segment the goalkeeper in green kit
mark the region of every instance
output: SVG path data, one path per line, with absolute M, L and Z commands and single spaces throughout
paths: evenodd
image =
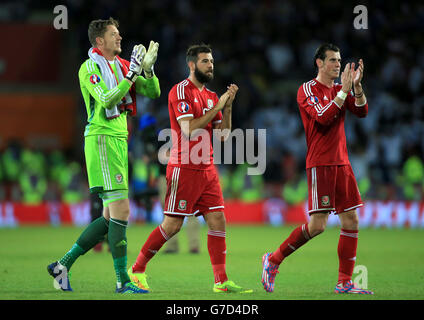
M 81 66 L 79 72 L 79 81 L 87 112 L 87 123 L 84 134 L 85 140 L 85 155 L 90 192 L 97 193 L 103 202 L 103 215 L 89 224 L 68 252 L 59 260 L 48 265 L 47 269 L 50 275 L 54 277 L 54 286 L 64 291 L 72 291 L 69 279 L 69 270 L 78 257 L 84 254 L 107 236 L 112 256 L 117 279 L 116 293 L 147 293 L 148 291 L 139 288 L 130 281 L 127 272 L 127 250 L 126 229 L 130 212 L 128 194 L 128 144 L 127 115 L 136 115 L 136 93 L 154 99 L 160 96 L 159 80 L 154 73 L 153 66 L 157 57 L 158 43 L 151 41 L 147 50 L 142 44 L 134 46 L 130 61 L 120 58 L 121 48 L 121 38 L 116 20 L 111 18 L 107 20 L 96 20 L 91 22 L 88 29 L 88 37 L 93 47 L 88 52 L 89 58 Z

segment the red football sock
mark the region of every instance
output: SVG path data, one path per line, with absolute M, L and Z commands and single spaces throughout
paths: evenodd
M 142 248 L 137 258 L 135 263 L 132 267 L 133 272 L 141 273 L 145 272 L 146 266 L 148 262 L 160 249 L 163 245 L 169 238 L 164 231 L 160 224 L 159 226 L 152 231 Z
M 344 283 L 351 280 L 353 272 L 356 259 L 356 254 L 358 238 L 358 230 L 351 230 L 341 229 L 341 231 L 338 246 L 339 267 L 339 271 L 338 282 L 342 282 Z
M 214 231 L 210 230 L 208 233 L 208 239 L 207 244 L 211 262 L 214 275 L 214 279 L 215 283 L 222 283 L 228 280 L 226 272 L 226 244 L 225 240 L 226 235 L 225 231 Z
M 272 253 L 269 259 L 271 263 L 279 265 L 282 261 L 296 250 L 306 243 L 311 237 L 309 233 L 308 226 L 307 224 L 303 224 L 292 231 L 288 238 L 284 241 L 276 251 Z

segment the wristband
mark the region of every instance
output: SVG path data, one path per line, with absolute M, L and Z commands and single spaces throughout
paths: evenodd
M 355 98 L 361 98 L 364 94 L 363 89 L 360 94 L 356 94 L 355 92 Z
M 132 82 L 134 83 L 137 79 L 139 75 L 133 71 L 130 70 L 130 72 L 129 70 L 126 76 L 126 80 L 127 79 Z
M 343 100 L 345 100 L 347 96 L 347 93 L 346 93 L 341 90 L 337 93 L 337 97 Z

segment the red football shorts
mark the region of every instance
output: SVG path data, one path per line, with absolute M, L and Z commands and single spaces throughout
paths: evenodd
M 167 187 L 164 209 L 164 214 L 169 215 L 187 216 L 194 215 L 202 215 L 215 211 L 224 212 L 224 202 L 217 171 L 214 166 L 207 170 L 196 170 L 171 166 L 168 165 L 166 173 Z
M 308 198 L 309 214 L 330 211 L 337 214 L 352 210 L 363 205 L 354 174 L 350 165 L 341 165 L 337 166 L 320 166 L 307 169 L 308 191 Z

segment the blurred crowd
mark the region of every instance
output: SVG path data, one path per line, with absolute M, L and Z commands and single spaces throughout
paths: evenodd
M 295 98 L 299 86 L 317 75 L 313 63 L 314 50 L 323 42 L 332 42 L 341 49 L 342 64 L 363 58 L 365 65 L 363 85 L 369 104 L 369 114 L 364 120 L 347 113 L 345 125 L 349 154 L 362 196 L 366 199 L 395 199 L 424 200 L 424 54 L 422 38 L 424 27 L 424 4 L 417 2 L 380 1 L 362 2 L 368 13 L 368 29 L 355 29 L 353 8 L 358 4 L 353 1 L 283 1 L 192 1 L 188 0 L 134 1 L 130 0 L 85 2 L 87 1 L 64 1 L 68 9 L 70 27 L 67 44 L 76 52 L 74 62 L 76 67 L 86 59 L 89 46 L 87 31 L 89 20 L 112 17 L 119 20 L 122 39 L 122 57 L 127 58 L 133 45 L 141 42 L 146 45 L 152 38 L 160 43 L 159 55 L 154 69 L 161 83 L 162 94 L 158 100 L 140 99 L 138 116 L 129 120 L 131 133 L 130 145 L 133 177 L 132 189 L 135 194 L 155 194 L 156 177 L 164 173 L 157 160 L 157 134 L 161 129 L 169 127 L 167 95 L 172 86 L 189 76 L 184 55 L 189 44 L 205 42 L 212 46 L 215 60 L 215 79 L 207 86 L 221 95 L 229 83 L 236 83 L 240 89 L 233 107 L 233 129 L 265 128 L 267 132 L 267 168 L 263 176 L 246 176 L 246 165 L 219 165 L 225 197 L 251 201 L 272 197 L 280 197 L 288 202 L 299 202 L 306 199 L 305 163 L 306 147 L 304 132 Z M 54 174 L 54 164 L 58 157 L 57 152 L 44 153 L 44 171 L 47 182 L 55 178 L 60 190 L 74 181 L 61 181 L 60 174 Z M 64 152 L 62 161 L 69 172 L 79 171 L 84 177 L 84 163 L 81 157 L 67 157 Z M 9 16 L 16 20 L 27 20 L 31 1 L 14 10 L 12 5 Z M 24 166 L 17 172 L 24 176 L 27 170 L 39 171 L 36 165 Z M 81 123 L 86 122 L 85 107 L 80 99 Z M 50 4 L 37 2 L 37 6 L 51 11 Z M 19 183 L 21 189 L 33 180 L 29 177 Z M 6 165 L 7 152 L 2 152 L 3 171 Z M 28 150 L 22 150 L 21 156 L 23 164 Z M 75 146 L 76 154 L 81 155 L 81 146 Z M 2 179 L 9 179 L 4 171 Z M 62 169 L 57 170 L 65 176 Z

